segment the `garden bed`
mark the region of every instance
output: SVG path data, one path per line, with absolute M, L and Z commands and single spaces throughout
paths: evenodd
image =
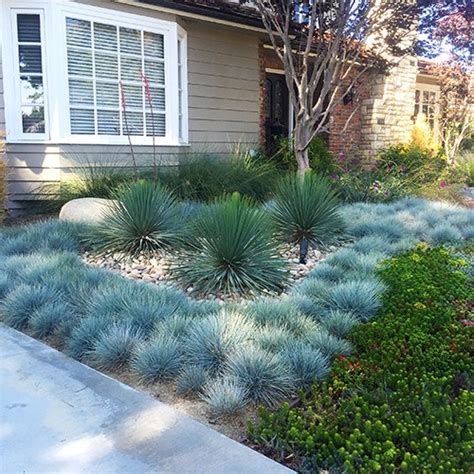
M 357 204 L 345 206 L 340 211 L 346 226 L 346 235 L 354 242 L 333 253 L 290 287 L 285 295 L 258 298 L 251 302 L 218 304 L 215 300 L 197 300 L 170 282 L 154 284 L 124 278 L 110 271 L 85 265 L 81 258 L 83 250 L 77 237 L 83 233 L 82 226 L 53 220 L 5 230 L 0 233 L 0 318 L 7 324 L 49 342 L 77 359 L 114 375 L 129 383 L 145 388 L 166 402 L 172 402 L 192 415 L 216 424 L 216 428 L 238 439 L 243 433 L 246 420 L 255 416 L 255 407 L 259 405 L 276 406 L 286 400 L 293 400 L 302 388 L 306 389 L 326 377 L 332 361 L 339 356 L 351 354 L 352 345 L 347 336 L 352 330 L 375 317 L 381 305 L 385 284 L 377 277 L 377 265 L 382 261 L 413 248 L 422 240 L 435 245 L 473 239 L 474 220 L 472 212 L 451 205 L 414 199 L 406 199 L 390 204 Z

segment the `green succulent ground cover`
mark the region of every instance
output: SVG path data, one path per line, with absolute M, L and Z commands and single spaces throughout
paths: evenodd
M 431 249 L 421 243 L 415 251 L 388 260 L 378 273 L 389 289 L 384 295 L 382 308 L 378 318 L 366 324 L 355 326 L 351 339 L 356 351 L 349 357 L 339 357 L 327 381 L 312 388 L 302 399 L 300 407 L 290 408 L 287 402 L 275 412 L 262 408 L 260 420 L 250 428 L 251 439 L 263 449 L 288 462 L 298 459 L 297 467 L 303 471 L 315 472 L 327 469 L 336 472 L 473 472 L 474 396 L 472 391 L 473 359 L 473 313 L 474 285 L 472 276 L 473 246 L 452 252 L 439 248 Z

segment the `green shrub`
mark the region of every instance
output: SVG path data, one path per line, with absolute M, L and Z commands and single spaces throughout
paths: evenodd
M 285 178 L 281 181 L 270 207 L 272 216 L 278 231 L 284 240 L 300 245 L 300 263 L 306 263 L 308 244 L 314 246 L 323 246 L 332 242 L 337 234 L 342 228 L 342 220 L 338 214 L 338 202 L 337 197 L 330 184 L 325 178 L 319 177 L 308 171 L 303 177 L 292 175 Z
M 277 291 L 281 289 L 287 277 L 286 267 L 287 263 L 278 255 L 276 242 L 273 236 L 270 218 L 264 211 L 253 206 L 248 199 L 233 195 L 232 197 L 219 199 L 216 203 L 205 207 L 189 225 L 188 240 L 189 245 L 173 263 L 171 269 L 177 279 L 193 286 L 196 291 L 206 293 L 218 291 L 244 293 L 251 291 Z
M 84 241 L 94 252 L 101 254 L 121 253 L 130 257 L 135 257 L 141 254 L 148 255 L 168 247 L 177 242 L 179 235 L 180 222 L 178 207 L 173 195 L 160 185 L 144 181 L 137 181 L 124 189 L 111 204 L 110 208 L 105 213 L 104 219 L 98 223 L 89 227 L 86 233 Z
M 316 174 L 324 176 L 330 176 L 336 169 L 334 159 L 325 142 L 321 137 L 317 137 L 309 144 L 308 153 L 310 167 Z M 277 140 L 276 151 L 270 158 L 272 162 L 281 169 L 286 171 L 295 172 L 297 171 L 297 164 L 292 144 L 292 140 L 286 137 L 282 137 Z
M 455 166 L 459 170 L 466 185 L 470 187 L 474 187 L 474 147 L 469 151 L 465 151 L 460 153 L 456 160 Z
M 472 467 L 472 453 L 474 429 L 474 396 L 472 392 L 472 328 L 466 320 L 472 318 L 473 281 L 463 272 L 467 261 L 440 248 L 430 249 L 421 246 L 416 250 L 388 261 L 379 273 L 387 287 L 380 316 L 372 322 L 356 326 L 351 334 L 355 350 L 354 356 L 340 358 L 334 365 L 328 380 L 312 388 L 311 393 L 303 397 L 301 407 L 292 408 L 286 403 L 275 412 L 262 410 L 259 422 L 250 428 L 251 439 L 285 459 L 299 459 L 301 469 L 313 472 L 328 470 L 332 472 L 469 472 Z

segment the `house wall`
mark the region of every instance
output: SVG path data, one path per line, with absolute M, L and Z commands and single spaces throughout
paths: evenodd
M 176 18 L 187 32 L 188 60 L 188 90 L 189 146 L 172 147 L 158 147 L 159 162 L 164 165 L 176 164 L 177 156 L 205 152 L 227 154 L 238 143 L 256 147 L 259 139 L 259 81 L 258 38 L 256 33 L 208 23 Z M 6 159 L 10 168 L 9 181 L 9 208 L 13 211 L 28 207 L 27 201 L 44 195 L 45 190 L 74 172 L 77 167 L 89 162 L 119 166 L 131 166 L 130 158 L 127 146 L 7 143 Z M 86 2 L 91 4 L 163 19 L 175 19 L 155 11 L 107 2 Z M 150 164 L 152 160 L 152 146 L 135 147 L 138 164 Z M 5 128 L 2 97 L 3 83 L 0 75 L 0 129 Z

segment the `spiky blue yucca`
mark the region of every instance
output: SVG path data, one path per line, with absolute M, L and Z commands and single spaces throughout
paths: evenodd
M 73 317 L 71 307 L 66 303 L 62 301 L 55 301 L 57 302 L 46 303 L 34 311 L 29 321 L 29 326 L 34 336 L 41 338 L 49 335 L 56 331 L 71 318 Z
M 131 257 L 135 257 L 141 254 L 152 254 L 177 242 L 181 225 L 179 209 L 176 201 L 172 194 L 159 184 L 146 181 L 137 181 L 127 186 L 110 205 L 110 209 L 105 211 L 103 220 L 86 231 L 85 242 L 93 251 L 99 254 L 110 254 L 119 252 Z
M 320 326 L 330 333 L 338 337 L 345 337 L 351 331 L 354 326 L 360 323 L 359 319 L 351 313 L 341 311 L 337 310 L 330 310 L 320 321 Z
M 435 245 L 440 245 L 454 242 L 462 239 L 462 235 L 460 231 L 455 227 L 449 224 L 441 224 L 428 231 L 427 236 L 429 242 Z
M 330 358 L 336 355 L 349 355 L 352 351 L 352 347 L 349 341 L 342 339 L 331 334 L 326 329 L 322 329 L 316 332 L 308 334 L 305 338 L 308 344 L 315 348 L 320 350 L 323 354 Z
M 351 313 L 360 320 L 366 321 L 374 317 L 381 305 L 381 297 L 385 288 L 382 282 L 376 279 L 369 279 L 365 280 L 353 280 L 337 284 L 330 288 L 327 293 L 323 295 L 321 299 L 323 303 L 328 309 Z
M 277 231 L 285 241 L 297 244 L 307 243 L 312 246 L 319 246 L 326 245 L 336 237 L 337 233 L 342 230 L 343 222 L 338 212 L 339 204 L 336 193 L 328 180 L 307 171 L 303 178 L 296 175 L 289 175 L 280 182 L 271 205 L 271 212 Z M 301 247 L 301 262 L 305 263 L 306 255 L 303 247 Z
M 151 341 L 144 345 L 138 346 L 132 358 L 131 363 L 132 370 L 137 374 L 144 383 L 152 383 L 160 379 L 164 380 L 174 378 L 181 368 L 183 358 L 178 341 L 172 337 L 163 335 L 155 337 Z
M 297 336 L 316 329 L 317 325 L 313 320 L 299 311 L 297 306 L 293 300 L 289 298 L 284 298 L 280 299 L 265 297 L 256 300 L 247 306 L 246 313 L 258 326 L 263 327 L 267 326 L 278 327 L 288 331 L 294 335 Z
M 282 361 L 280 357 L 272 353 L 251 345 L 233 354 L 229 359 L 227 363 L 227 372 L 232 376 L 236 377 L 248 392 L 248 395 L 251 400 L 271 406 L 276 404 L 288 396 L 294 388 L 294 381 L 290 374 L 288 368 Z
M 7 294 L 0 305 L 0 315 L 6 324 L 16 329 L 24 329 L 27 325 L 33 313 L 47 303 L 58 301 L 62 295 L 59 292 L 46 286 L 34 286 L 21 284 Z
M 295 383 L 300 387 L 307 387 L 316 380 L 324 378 L 327 374 L 329 369 L 329 359 L 321 350 L 311 347 L 311 345 L 302 341 L 289 341 L 285 346 L 281 354 L 282 360 L 290 367 L 291 373 L 295 380 Z
M 239 293 L 281 290 L 287 278 L 287 262 L 279 256 L 277 244 L 273 238 L 270 218 L 265 212 L 257 208 L 246 198 L 235 195 L 229 198 L 221 198 L 212 205 L 204 207 L 190 224 L 188 239 L 189 246 L 183 251 L 183 255 L 172 264 L 171 269 L 177 279 L 193 286 L 196 291 L 203 293 L 222 291 L 226 293 Z
M 92 316 L 84 319 L 73 328 L 70 330 L 70 336 L 67 340 L 66 347 L 66 351 L 70 356 L 79 360 L 83 359 L 87 353 L 91 352 L 97 339 L 111 324 L 110 320 L 95 316 Z
M 201 366 L 212 372 L 218 370 L 225 362 L 231 353 L 244 344 L 254 335 L 254 327 L 245 317 L 236 312 L 223 309 L 220 313 L 211 315 L 195 322 L 189 329 L 187 336 L 183 343 L 184 352 L 191 363 Z
M 210 381 L 204 386 L 201 398 L 209 404 L 211 412 L 214 416 L 219 417 L 226 415 L 232 415 L 243 409 L 247 403 L 247 398 L 248 392 L 244 386 L 234 377 L 228 376 L 223 376 Z
M 275 326 L 266 326 L 261 328 L 260 328 L 258 332 L 255 337 L 255 343 L 261 348 L 268 351 L 277 353 L 290 341 L 295 339 L 295 336 L 283 327 Z
M 143 339 L 143 335 L 128 324 L 124 323 L 114 323 L 113 325 L 101 331 L 98 335 L 93 344 L 92 350 L 87 353 L 87 357 L 99 368 L 118 368 L 123 366 L 128 363 L 131 356 L 134 350 Z
M 207 370 L 201 366 L 191 365 L 192 366 L 185 367 L 179 374 L 176 381 L 176 389 L 178 393 L 183 394 L 187 394 L 200 392 L 209 379 L 209 374 Z

